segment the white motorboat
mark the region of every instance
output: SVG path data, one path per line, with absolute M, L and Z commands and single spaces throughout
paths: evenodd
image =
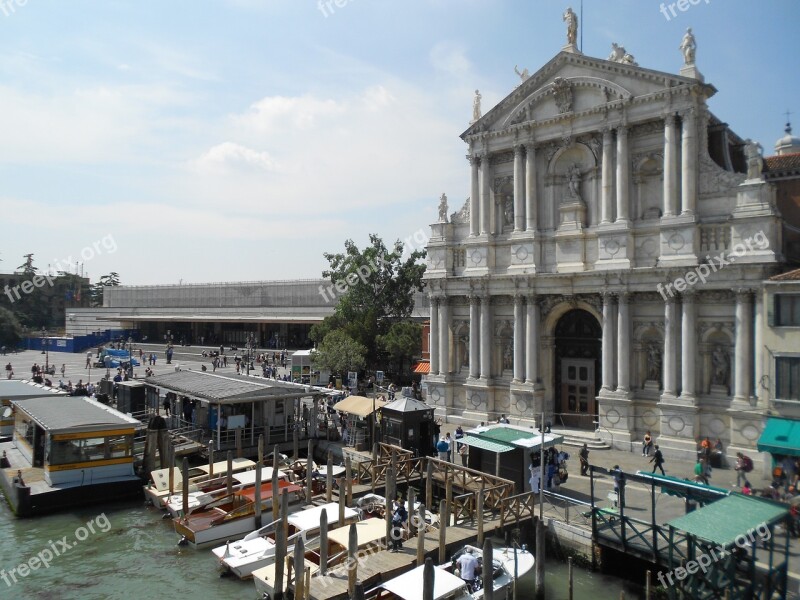
M 435 568 L 433 600 L 477 600 L 484 598 L 484 590 L 488 574 L 482 563 L 482 550 L 476 547 L 467 545 L 454 555 L 451 562 Z M 494 594 L 496 598 L 506 597 L 513 585 L 515 578 L 521 577 L 532 569 L 534 564 L 534 557 L 525 547 L 518 549 L 507 547 L 499 547 L 493 551 L 493 562 L 491 573 Z M 368 600 L 423 600 L 423 575 L 424 565 L 384 583 L 367 593 Z M 457 562 L 461 555 L 469 551 L 473 553 L 480 567 L 478 577 L 469 584 L 457 575 Z
M 384 519 L 374 518 L 356 522 L 357 556 L 362 558 L 369 555 L 384 550 L 386 542 L 386 525 Z M 347 556 L 350 530 L 350 526 L 342 526 L 328 533 L 328 574 L 336 578 L 346 578 L 348 565 Z M 276 586 L 276 566 L 274 562 L 252 572 L 257 593 L 263 598 L 273 598 Z M 305 558 L 305 568 L 310 571 L 310 577 L 320 576 L 320 556 L 317 549 L 306 549 Z M 292 586 L 292 582 L 284 582 L 283 590 L 289 590 Z M 287 552 L 287 556 L 291 556 L 291 552 Z M 285 577 L 288 570 L 284 570 Z
M 227 494 L 227 476 L 196 484 L 193 491 L 188 492 L 188 510 L 195 511 L 209 505 Z M 242 491 L 255 485 L 256 477 L 256 471 L 253 469 L 232 475 L 232 492 Z M 172 518 L 180 516 L 183 511 L 183 494 L 179 492 L 165 498 L 164 506 Z M 272 482 L 273 471 L 272 467 L 262 467 L 262 483 Z M 289 481 L 288 475 L 279 470 L 279 480 Z
M 144 487 L 145 498 L 156 507 L 161 508 L 170 494 L 169 485 L 169 468 L 151 471 L 149 482 Z M 190 491 L 198 491 L 192 487 L 217 478 L 227 473 L 227 461 L 221 461 L 213 464 L 213 476 L 210 465 L 204 465 L 190 468 L 188 472 L 190 487 Z M 255 468 L 256 463 L 251 460 L 242 458 L 234 458 L 232 464 L 232 473 L 236 474 Z M 182 474 L 180 468 L 176 467 L 173 470 L 173 494 L 182 488 Z
M 279 520 L 249 534 L 239 541 L 227 543 L 211 550 L 220 562 L 220 566 L 240 578 L 250 577 L 255 570 L 273 563 L 275 558 L 275 526 L 284 523 Z M 310 508 L 290 514 L 287 519 L 288 531 L 287 547 L 290 554 L 297 540 L 301 537 L 308 550 L 318 543 L 320 517 L 324 511 L 327 515 L 329 527 L 333 530 L 339 526 L 339 503 L 329 503 L 324 505 Z M 358 512 L 346 507 L 343 526 L 358 520 Z

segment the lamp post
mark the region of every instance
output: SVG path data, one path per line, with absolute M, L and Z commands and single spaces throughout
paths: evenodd
M 47 337 L 47 333 L 44 327 L 42 329 L 42 353 L 46 354 L 46 359 L 45 374 L 48 374 L 49 366 L 49 341 Z
M 130 335 L 128 339 L 129 358 L 128 367 L 129 371 L 128 376 L 132 379 L 133 371 L 133 339 Z

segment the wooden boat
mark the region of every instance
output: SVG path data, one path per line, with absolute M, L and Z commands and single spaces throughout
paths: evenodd
M 227 494 L 227 476 L 225 476 L 202 482 L 194 486 L 195 490 L 188 493 L 188 507 L 190 511 L 195 511 L 209 505 Z M 237 493 L 255 485 L 256 473 L 254 469 L 232 475 L 232 491 Z M 183 509 L 183 492 L 179 492 L 167 497 L 164 505 L 166 509 L 173 518 L 181 516 Z M 262 467 L 262 482 L 271 482 L 274 470 L 270 467 Z M 289 476 L 279 470 L 279 480 L 290 481 Z
M 256 529 L 255 512 L 255 485 L 221 498 L 203 508 L 173 519 L 176 532 L 181 536 L 180 544 L 189 544 L 196 548 L 206 547 L 224 540 L 237 538 Z M 261 484 L 261 500 L 262 512 L 271 507 L 273 497 L 282 494 L 293 494 L 295 502 L 304 498 L 304 488 L 285 480 L 280 480 L 278 493 L 274 494 L 271 481 Z
M 279 520 L 247 535 L 243 539 L 214 548 L 212 551 L 219 560 L 222 569 L 235 575 L 240 578 L 247 578 L 252 576 L 253 571 L 273 563 L 275 558 L 275 544 L 276 526 L 283 525 L 283 520 Z M 293 513 L 287 517 L 288 533 L 287 545 L 289 554 L 293 551 L 295 542 L 302 537 L 305 548 L 313 548 L 318 542 L 320 516 L 324 511 L 327 515 L 329 526 L 332 530 L 337 530 L 339 513 L 338 503 L 329 503 L 321 506 L 317 506 Z M 358 514 L 354 509 L 345 508 L 344 526 L 358 520 Z
M 144 487 L 145 499 L 157 507 L 163 507 L 166 499 L 170 494 L 169 487 L 169 468 L 151 471 L 149 482 Z M 213 464 L 213 477 L 209 465 L 203 465 L 189 469 L 190 491 L 194 491 L 191 486 L 217 478 L 221 475 L 227 473 L 227 461 L 222 461 Z M 251 460 L 242 458 L 234 458 L 232 465 L 232 473 L 239 473 L 255 468 L 256 463 Z M 181 489 L 182 483 L 182 474 L 180 468 L 174 467 L 173 493 Z
M 384 519 L 372 518 L 356 523 L 357 541 L 357 556 L 362 557 L 383 550 L 386 542 L 386 527 Z M 348 547 L 350 526 L 342 526 L 328 533 L 328 573 L 333 577 L 337 578 L 346 577 Z M 276 584 L 275 571 L 275 562 L 267 566 L 257 569 L 252 573 L 257 593 L 263 598 L 273 598 Z M 307 550 L 305 554 L 305 568 L 309 571 L 312 578 L 320 576 L 320 559 L 319 550 Z M 291 582 L 284 582 L 283 590 L 287 590 L 292 587 Z M 287 563 L 293 560 L 292 552 L 287 552 Z M 284 568 L 284 576 L 288 575 L 289 569 Z
M 476 547 L 467 545 L 454 555 L 449 563 L 435 568 L 433 600 L 478 600 L 484 598 L 484 588 L 486 584 L 487 572 L 482 563 L 482 550 Z M 501 547 L 494 550 L 491 574 L 495 599 L 506 597 L 511 591 L 515 578 L 521 577 L 534 567 L 534 557 L 525 547 L 518 549 L 507 547 Z M 423 600 L 423 565 L 380 585 L 366 594 L 368 600 Z M 468 550 L 474 555 L 480 567 L 479 574 L 471 585 L 457 576 L 457 559 Z

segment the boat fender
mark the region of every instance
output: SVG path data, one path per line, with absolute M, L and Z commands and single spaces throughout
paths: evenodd
M 184 546 L 188 545 L 188 540 L 186 536 L 182 536 L 181 540 L 178 542 L 178 546 Z
M 169 512 L 162 514 L 162 520 L 164 520 L 171 519 L 172 517 Z

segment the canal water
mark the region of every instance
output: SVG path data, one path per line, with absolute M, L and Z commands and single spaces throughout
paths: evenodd
M 253 582 L 243 582 L 230 578 L 219 578 L 211 550 L 198 551 L 177 546 L 177 537 L 169 520 L 162 520 L 160 512 L 139 502 L 85 508 L 33 519 L 16 519 L 3 500 L 0 512 L 0 599 L 71 600 L 120 600 L 193 597 L 202 598 L 257 600 Z M 640 593 L 619 580 L 575 568 L 574 573 L 574 599 L 579 600 L 619 600 L 620 590 L 625 589 L 627 598 L 638 598 Z M 546 572 L 547 600 L 567 599 L 567 566 L 563 563 L 548 560 Z M 520 583 L 518 598 L 524 600 L 533 597 L 534 579 L 531 572 Z M 35 566 L 36 570 L 18 569 L 24 563 Z

